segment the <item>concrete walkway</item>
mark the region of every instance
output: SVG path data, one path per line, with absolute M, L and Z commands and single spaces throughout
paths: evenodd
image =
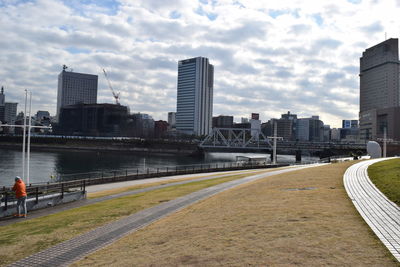
M 175 180 L 179 180 L 187 178 L 196 178 L 208 176 L 219 176 L 225 174 L 232 175 L 258 171 L 262 170 L 264 169 L 252 169 L 248 170 L 244 170 L 226 171 L 216 172 L 204 173 L 190 174 L 170 176 L 151 178 L 141 179 L 135 180 L 110 183 L 95 185 L 91 185 L 86 187 L 86 191 L 89 193 L 94 193 L 102 191 L 122 188 L 135 186 L 152 183 L 163 182 L 170 182 Z
M 370 227 L 399 262 L 400 260 L 400 208 L 379 191 L 369 178 L 367 172 L 368 166 L 380 161 L 389 159 L 391 158 L 384 158 L 382 159 L 377 159 L 360 162 L 348 168 L 344 175 L 344 184 L 347 192 L 350 198 L 353 202 L 358 211 Z
M 129 216 L 95 229 L 42 251 L 12 264 L 9 266 L 66 266 L 78 260 L 91 253 L 108 245 L 124 236 L 148 225 L 153 222 L 192 204 L 221 192 L 249 182 L 264 178 L 270 176 L 310 167 L 322 165 L 309 165 L 305 166 L 300 166 L 293 168 L 288 168 L 254 175 L 213 186 L 161 204 L 148 209 L 143 210 Z
M 165 182 L 160 185 L 149 186 L 141 189 L 132 190 L 120 193 L 92 199 L 86 199 L 67 203 L 28 212 L 28 217 L 26 218 L 5 217 L 0 219 L 0 226 L 4 226 L 15 223 L 49 215 L 75 208 L 85 206 L 104 201 L 126 196 L 147 192 L 172 186 L 186 184 L 199 181 L 221 178 L 228 176 L 252 173 L 262 170 L 263 169 L 231 171 L 214 173 L 206 173 L 190 175 L 186 175 L 166 177 L 154 178 L 120 182 L 88 186 L 86 189 L 88 193 L 100 192 L 106 190 L 123 188 L 159 182 Z M 175 180 L 181 180 L 186 178 L 186 180 L 180 181 Z M 193 178 L 195 179 L 188 179 Z

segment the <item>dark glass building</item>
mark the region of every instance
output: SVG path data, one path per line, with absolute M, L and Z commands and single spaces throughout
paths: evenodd
M 57 134 L 68 135 L 97 136 L 127 136 L 127 128 L 128 108 L 124 106 L 112 104 L 77 104 L 66 106 L 61 108 L 58 126 L 56 128 Z

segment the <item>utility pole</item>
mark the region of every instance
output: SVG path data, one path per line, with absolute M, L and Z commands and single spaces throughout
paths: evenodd
M 387 152 L 387 148 L 386 146 L 387 142 L 386 144 L 387 140 L 387 129 L 388 128 L 384 127 L 384 131 L 383 146 L 383 157 L 386 158 Z
M 24 113 L 24 117 L 23 134 L 23 139 L 22 156 L 22 180 L 25 181 L 25 161 L 26 141 L 26 118 L 27 100 L 27 91 L 25 88 L 25 98 Z
M 387 143 L 393 142 L 393 139 L 389 138 L 387 138 L 387 127 L 384 127 L 383 130 L 383 138 L 377 138 L 378 141 L 382 141 L 383 143 L 383 147 L 382 156 L 383 158 L 387 157 Z
M 277 140 L 281 140 L 284 138 L 280 137 L 277 137 L 277 123 L 275 119 L 274 121 L 274 136 L 268 136 L 269 139 L 273 139 L 273 157 L 272 164 L 275 165 L 277 164 Z

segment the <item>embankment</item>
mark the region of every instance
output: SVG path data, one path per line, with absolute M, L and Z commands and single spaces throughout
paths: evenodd
M 35 136 L 31 138 L 31 150 L 50 150 L 57 149 L 103 151 L 116 151 L 138 153 L 153 153 L 170 154 L 189 155 L 193 156 L 201 155 L 201 151 L 198 150 L 198 145 L 190 142 L 182 141 L 131 139 L 105 139 L 83 138 L 51 137 L 41 137 Z M 22 148 L 22 136 L 0 136 L 0 147 L 5 148 Z

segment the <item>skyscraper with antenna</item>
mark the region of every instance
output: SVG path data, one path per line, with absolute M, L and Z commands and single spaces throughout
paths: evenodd
M 2 86 L 0 90 L 0 120 L 2 123 L 13 124 L 14 124 L 16 118 L 17 108 L 18 103 L 6 102 L 5 101 L 4 87 Z

